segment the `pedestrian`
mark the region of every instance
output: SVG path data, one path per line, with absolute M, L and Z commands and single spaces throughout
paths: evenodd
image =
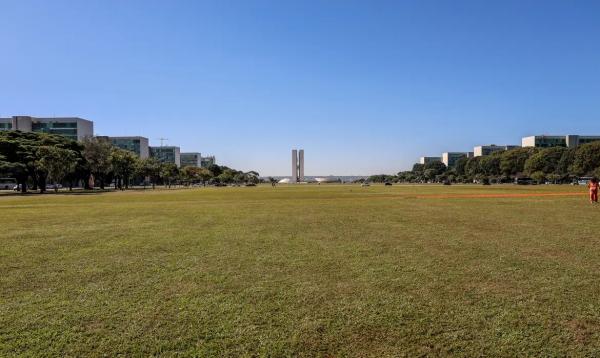
M 593 177 L 589 182 L 588 184 L 590 199 L 591 204 L 598 203 L 598 195 L 599 183 L 597 178 Z

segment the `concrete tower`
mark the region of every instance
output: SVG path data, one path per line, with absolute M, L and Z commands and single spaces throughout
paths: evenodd
M 292 174 L 290 182 L 295 183 L 304 181 L 304 150 L 300 149 L 301 150 L 292 149 Z
M 295 149 L 293 150 L 292 151 L 292 174 L 291 181 L 292 183 L 296 183 L 298 180 L 298 163 L 297 150 Z
M 298 161 L 299 161 L 298 166 L 298 181 L 300 182 L 304 182 L 304 150 L 302 149 L 299 150 Z

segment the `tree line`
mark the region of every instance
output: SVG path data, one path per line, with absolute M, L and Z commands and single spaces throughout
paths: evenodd
M 214 164 L 207 168 L 189 167 L 179 168 L 173 163 L 164 163 L 153 157 L 140 159 L 135 153 L 115 147 L 106 139 L 94 137 L 85 138 L 82 142 L 77 142 L 61 136 L 42 133 L 14 131 L 0 131 L 0 176 L 15 178 L 21 191 L 38 190 L 43 193 L 50 182 L 57 191 L 57 184 L 65 184 L 71 189 L 80 182 L 86 190 L 98 185 L 102 190 L 113 183 L 116 189 L 126 190 L 133 183 L 152 186 L 161 185 L 170 186 L 175 185 L 208 184 L 221 183 L 225 184 L 236 183 L 259 183 L 259 175 L 256 171 L 244 172 Z
M 548 182 L 559 184 L 571 182 L 577 178 L 587 176 L 594 177 L 600 177 L 600 142 L 592 142 L 575 148 L 555 147 L 544 148 L 526 147 L 497 152 L 484 156 L 468 158 L 464 157 L 460 159 L 450 168 L 440 161 L 435 161 L 424 164 L 416 163 L 411 170 L 399 172 L 395 175 L 377 175 L 369 177 L 368 181 L 377 182 L 404 182 L 411 183 L 442 182 L 465 183 L 478 182 L 505 183 L 510 182 L 519 177 L 528 177 L 539 183 Z

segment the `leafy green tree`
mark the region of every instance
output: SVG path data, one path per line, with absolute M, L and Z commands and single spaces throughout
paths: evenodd
M 433 170 L 435 174 L 433 175 L 435 176 L 440 175 L 446 172 L 447 168 L 445 164 L 443 162 L 439 161 L 432 161 L 427 163 L 423 166 L 424 172 L 427 172 L 427 170 Z
M 557 169 L 556 170 L 559 175 L 564 178 L 565 177 L 575 175 L 571 169 L 575 159 L 576 148 L 567 148 L 563 153 L 557 165 Z
M 112 169 L 111 160 L 111 155 L 113 150 L 113 146 L 108 140 L 96 137 L 86 137 L 83 141 L 83 155 L 88 165 L 89 169 L 95 180 L 99 182 L 101 190 L 105 188 L 106 179 Z
M 424 164 L 416 163 L 413 166 L 412 171 L 413 173 L 419 175 L 417 174 L 422 174 L 424 171 Z
M 539 183 L 544 183 L 546 180 L 546 174 L 542 171 L 536 171 L 530 174 L 530 175 L 532 179 Z
M 495 153 L 487 156 L 480 157 L 479 163 L 479 167 L 481 171 L 481 173 L 488 177 L 493 176 L 497 176 L 501 174 L 500 164 L 502 160 L 498 154 Z
M 152 189 L 155 189 L 156 184 L 160 178 L 161 174 L 161 162 L 157 159 L 153 157 L 138 160 L 136 168 L 136 174 L 144 178 L 148 177 L 152 184 Z
M 525 163 L 529 157 L 535 153 L 539 149 L 535 148 L 518 148 L 509 150 L 502 152 L 501 156 L 500 169 L 502 173 L 507 176 L 514 176 L 524 172 Z
M 464 176 L 466 173 L 465 168 L 469 158 L 467 157 L 461 157 L 456 161 L 453 169 L 454 169 L 456 175 L 459 176 Z
M 213 174 L 212 173 L 209 169 L 205 168 L 200 168 L 200 170 L 198 174 L 204 186 L 206 186 L 206 184 L 209 180 L 213 178 Z
M 37 165 L 48 174 L 48 176 L 54 183 L 55 191 L 58 191 L 58 184 L 69 174 L 75 170 L 77 163 L 77 155 L 74 151 L 54 146 L 40 146 L 37 155 L 39 159 Z
M 575 175 L 580 176 L 592 174 L 596 169 L 600 168 L 600 142 L 594 142 L 586 144 L 577 147 L 575 154 L 574 160 L 571 166 L 571 170 Z
M 0 131 L 0 155 L 4 156 L 3 163 L 4 170 L 9 170 L 21 187 L 22 192 L 26 192 L 28 179 L 32 180 L 34 190 L 39 187 L 40 192 L 45 192 L 46 180 L 48 173 L 40 164 L 39 148 L 43 146 L 50 146 L 73 151 L 79 164 L 83 159 L 81 155 L 82 148 L 80 144 L 64 137 L 43 133 L 26 132 L 16 131 Z
M 123 190 L 123 184 L 125 189 L 128 189 L 131 176 L 135 171 L 137 166 L 138 157 L 133 153 L 129 151 L 117 148 L 113 148 L 110 158 L 111 162 L 112 169 L 114 172 L 116 179 L 115 186 L 122 190 Z
M 232 183 L 234 179 L 234 176 L 230 170 L 225 170 L 227 171 L 223 171 L 220 175 L 216 176 L 216 179 L 219 181 L 217 182 L 228 184 L 228 183 Z
M 215 164 L 211 164 L 208 168 L 211 172 L 214 177 L 218 177 L 223 171 L 223 170 L 219 165 Z
M 165 185 L 169 188 L 171 188 L 172 182 L 176 180 L 179 175 L 179 169 L 176 164 L 172 163 L 162 163 L 161 168 L 161 175 L 163 179 Z
M 465 165 L 465 175 L 471 180 L 475 179 L 476 180 L 479 178 L 484 176 L 485 174 L 482 169 L 480 165 L 480 161 L 482 157 L 471 157 L 473 158 L 468 158 L 468 159 Z
M 549 148 L 544 148 L 531 155 L 526 161 L 524 167 L 524 171 L 530 175 L 536 172 L 540 172 L 546 174 L 559 174 L 559 164 L 565 153 L 569 149 L 562 147 L 551 147 Z

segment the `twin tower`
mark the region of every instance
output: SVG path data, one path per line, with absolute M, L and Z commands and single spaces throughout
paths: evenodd
M 292 151 L 292 171 L 291 182 L 293 183 L 300 182 L 304 182 L 304 150 L 302 149 L 298 150 L 294 149 Z

